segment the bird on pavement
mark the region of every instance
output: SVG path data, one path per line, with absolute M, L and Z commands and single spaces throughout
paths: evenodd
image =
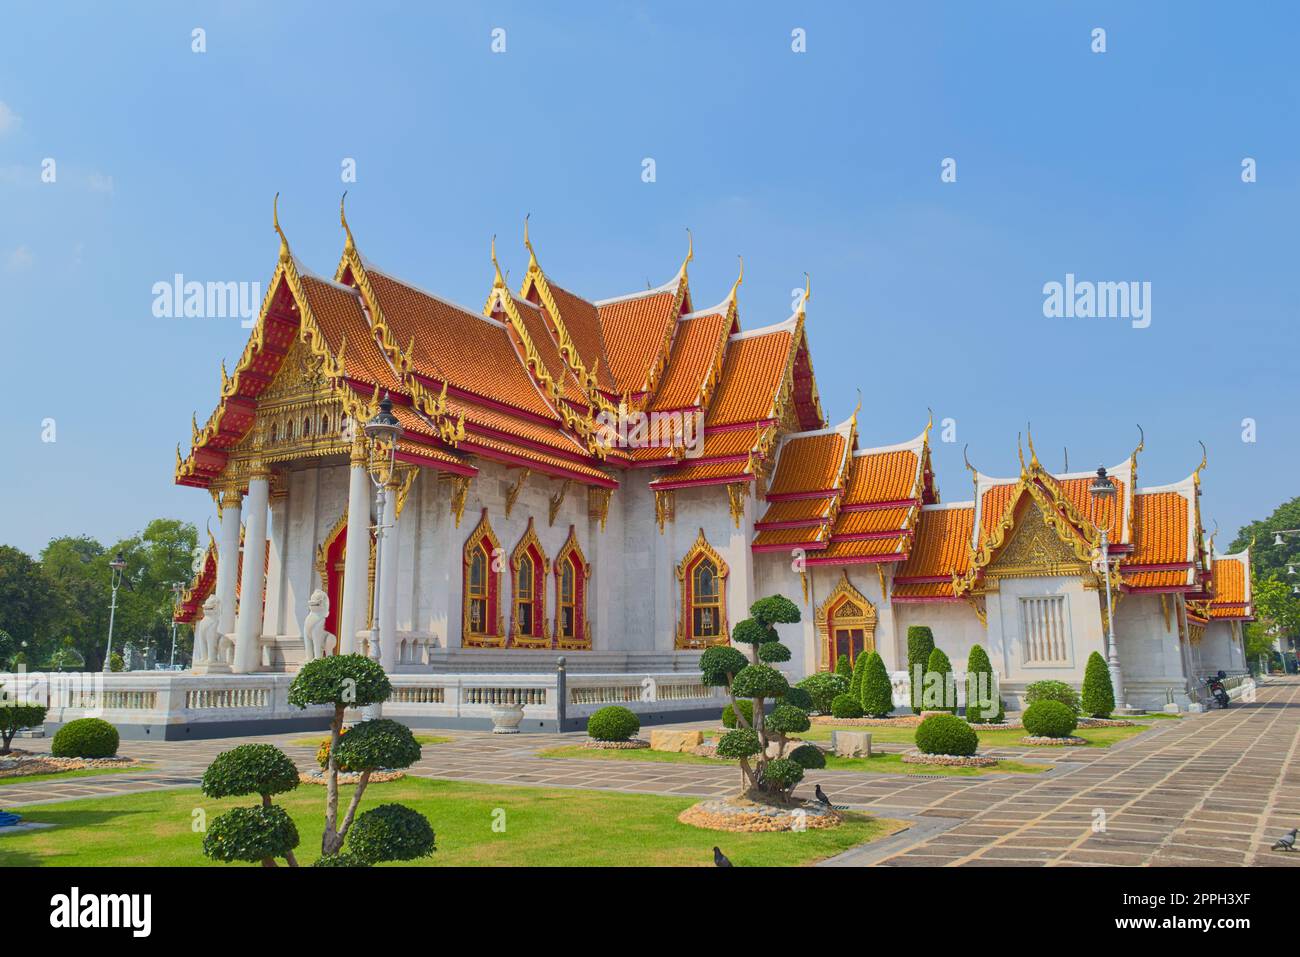
M 732 863 L 720 849 L 718 846 L 713 846 L 713 853 L 714 863 L 716 867 L 733 867 Z
M 1297 834 L 1297 828 L 1293 828 L 1272 845 L 1272 850 L 1290 851 L 1294 850 Z
M 815 794 L 817 802 L 825 806 L 837 810 L 847 810 L 847 805 L 834 805 L 819 784 L 815 786 Z

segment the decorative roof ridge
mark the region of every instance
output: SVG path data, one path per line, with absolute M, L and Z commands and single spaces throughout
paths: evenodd
M 974 510 L 975 502 L 971 501 L 942 503 L 924 504 L 920 507 L 922 511 L 963 510 Z
M 744 330 L 733 334 L 728 338 L 733 341 L 776 334 L 795 330 L 799 324 L 800 314 L 796 313 L 786 320 L 770 325 L 749 330 Z
M 1249 563 L 1249 556 L 1250 548 L 1248 547 L 1238 552 L 1225 554 L 1217 553 L 1212 555 L 1212 561 L 1229 560 L 1233 560 L 1245 563 Z
M 431 292 L 425 288 L 391 273 L 381 267 L 374 266 L 367 257 L 359 257 L 368 272 L 377 274 L 408 289 L 462 313 L 501 328 L 505 328 L 506 324 L 476 310 Z
M 631 301 L 656 295 L 671 294 L 676 292 L 682 278 L 682 271 L 680 270 L 670 280 L 658 286 L 628 294 L 588 301 L 597 308 Z
M 678 317 L 676 321 L 681 322 L 713 316 L 726 317 L 732 304 L 731 298 L 727 298 L 709 308 L 695 311 Z
M 854 450 L 852 454 L 857 457 L 889 453 L 899 451 L 909 451 L 923 447 L 927 442 L 929 429 L 928 429 L 909 440 L 891 445 L 874 447 Z
M 1185 496 L 1190 496 L 1197 485 L 1195 473 L 1177 482 L 1159 486 L 1153 486 L 1135 489 L 1135 493 L 1140 495 L 1160 493 L 1176 492 Z

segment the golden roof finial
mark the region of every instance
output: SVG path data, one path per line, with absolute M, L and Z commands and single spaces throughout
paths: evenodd
M 1193 472 L 1193 478 L 1196 485 L 1199 489 L 1200 481 L 1200 472 L 1205 469 L 1207 464 L 1208 454 L 1204 441 L 1198 440 L 1203 452 L 1202 460 Z
M 346 234 L 345 249 L 351 251 L 356 249 L 353 236 L 346 218 L 345 209 L 345 203 L 347 192 L 345 189 L 340 200 L 340 218 L 341 224 Z
M 490 254 L 495 273 L 493 288 L 505 288 L 505 281 L 496 254 L 495 245 L 496 235 L 494 234 L 491 241 Z
M 277 191 L 273 203 L 273 226 L 280 239 L 280 245 L 279 258 L 281 262 L 287 263 L 291 256 L 286 235 L 282 229 L 278 220 L 278 200 L 279 192 Z
M 1022 478 L 1026 473 L 1026 466 L 1022 441 L 1022 433 L 1018 432 L 1017 435 L 1017 445 L 1018 455 Z
M 530 258 L 529 263 L 529 269 L 532 270 L 539 268 L 535 251 L 530 241 L 529 232 L 529 221 L 531 213 L 525 215 L 524 228 L 524 244 L 529 253 Z
M 679 275 L 685 273 L 688 264 L 693 261 L 693 235 L 690 228 L 686 227 L 688 238 L 688 250 L 686 255 L 679 270 Z
M 1037 457 L 1032 438 L 1031 424 L 1027 423 L 1026 431 L 1027 441 L 1031 456 L 1030 465 L 1034 468 L 1040 467 L 1040 463 Z M 1023 458 L 1022 463 L 1023 466 Z
M 810 288 L 810 277 L 809 273 L 805 271 L 805 288 L 797 309 L 796 313 L 801 316 L 806 315 L 806 307 L 811 297 Z
M 855 424 L 862 405 L 862 396 L 861 389 L 857 388 L 857 402 L 854 410 L 851 416 L 851 421 Z
M 933 412 L 931 408 L 927 407 L 928 415 L 928 421 L 923 433 L 923 442 L 928 444 L 929 435 L 933 425 Z
M 978 500 L 979 471 L 969 460 L 968 454 L 969 442 L 963 448 L 963 458 L 965 467 L 971 472 L 973 485 L 975 490 L 975 496 Z
M 196 411 L 192 413 L 192 444 L 197 444 L 200 432 L 197 422 L 197 414 Z
M 1069 473 L 1068 456 L 1068 446 L 1065 447 L 1063 447 L 1064 453 L 1064 462 L 1063 473 Z
M 738 289 L 743 282 L 744 267 L 743 262 L 743 256 L 738 255 L 739 265 L 739 273 L 728 296 L 728 300 L 735 300 Z
M 1137 427 L 1139 430 L 1139 442 L 1131 454 L 1131 458 L 1135 458 L 1140 453 L 1144 450 L 1145 438 L 1144 431 L 1139 423 Z

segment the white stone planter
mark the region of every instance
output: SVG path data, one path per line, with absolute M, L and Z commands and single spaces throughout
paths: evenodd
M 523 717 L 523 708 L 522 704 L 504 703 L 491 705 L 490 715 L 493 724 L 492 733 L 497 734 L 516 734 Z

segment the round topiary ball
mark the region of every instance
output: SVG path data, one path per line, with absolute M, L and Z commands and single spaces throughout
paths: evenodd
M 619 706 L 608 706 L 598 710 L 588 718 L 587 729 L 588 735 L 595 740 L 604 741 L 628 741 L 641 730 L 638 716 L 627 708 Z
M 288 699 L 289 704 L 302 708 L 315 704 L 329 704 L 338 707 L 360 707 L 385 701 L 391 693 L 391 684 L 380 663 L 360 654 L 328 655 L 305 664 L 297 673 L 289 688 Z
M 744 718 L 746 723 L 752 727 L 753 721 L 753 702 L 748 699 L 738 699 L 736 707 L 729 703 L 722 710 L 722 720 L 723 726 L 729 729 L 733 729 L 739 726 L 736 716 L 737 709 Z
M 944 713 L 930 716 L 921 722 L 915 733 L 915 742 L 919 750 L 927 754 L 966 756 L 974 755 L 978 747 L 978 736 L 966 721 L 954 715 Z
M 1077 718 L 1073 710 L 1065 704 L 1055 700 L 1043 699 L 1032 704 L 1023 712 L 1022 723 L 1027 733 L 1032 736 L 1041 737 L 1061 738 L 1071 736 L 1077 727 Z
M 202 793 L 211 798 L 242 796 L 253 794 L 272 795 L 293 790 L 299 786 L 298 770 L 292 760 L 280 749 L 271 744 L 246 744 L 218 754 L 205 771 L 201 783 Z
M 804 768 L 793 760 L 788 758 L 779 758 L 768 761 L 763 769 L 763 781 L 775 785 L 782 790 L 788 790 L 796 785 L 804 777 Z
M 376 719 L 360 722 L 339 738 L 337 749 L 337 763 L 340 769 L 355 772 L 370 770 L 407 768 L 421 758 L 421 748 L 410 729 L 399 722 L 388 719 Z
M 779 663 L 791 660 L 792 653 L 788 647 L 778 641 L 769 641 L 758 645 L 758 657 L 760 661 L 767 663 Z
M 831 704 L 831 714 L 838 718 L 859 718 L 863 716 L 862 706 L 858 700 L 848 693 L 843 693 L 835 697 Z
M 729 676 L 734 676 L 750 664 L 748 657 L 736 648 L 729 645 L 712 646 L 705 650 L 700 657 L 700 666 L 703 683 L 709 686 L 725 686 Z
M 813 696 L 802 687 L 792 686 L 781 696 L 781 702 L 798 708 L 806 712 L 810 712 L 814 710 Z
M 806 769 L 820 769 L 826 767 L 826 760 L 824 752 L 814 744 L 803 744 L 791 751 L 788 758 Z
M 223 862 L 255 862 L 285 856 L 299 844 L 299 836 L 293 821 L 281 806 L 236 807 L 220 815 L 209 826 L 201 843 L 204 856 Z
M 341 853 L 337 855 L 322 857 L 316 860 L 311 866 L 316 867 L 366 867 L 371 866 L 352 855 L 345 853 Z
M 716 751 L 717 757 L 737 759 L 750 757 L 762 751 L 762 744 L 756 732 L 751 729 L 738 729 L 728 732 L 719 738 Z
M 81 718 L 68 722 L 56 732 L 51 745 L 51 755 L 56 757 L 89 758 L 104 758 L 116 755 L 120 741 L 117 729 L 109 722 L 96 718 Z
M 418 812 L 403 805 L 390 803 L 378 806 L 361 814 L 354 822 L 347 839 L 348 849 L 352 856 L 364 864 L 372 864 L 384 861 L 407 861 L 431 855 L 436 849 L 434 831 L 426 818 Z
M 767 717 L 765 721 L 765 728 L 775 733 L 785 735 L 798 734 L 808 730 L 810 726 L 810 722 L 807 712 L 792 705 L 782 703 L 777 705 Z

